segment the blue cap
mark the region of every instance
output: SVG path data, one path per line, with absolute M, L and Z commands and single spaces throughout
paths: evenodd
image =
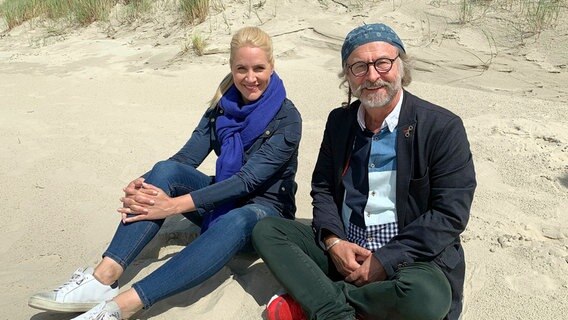
M 351 53 L 358 47 L 371 42 L 380 41 L 388 43 L 398 48 L 402 52 L 406 53 L 402 41 L 394 31 L 388 26 L 381 23 L 369 24 L 358 27 L 349 32 L 346 37 L 341 50 L 342 60 L 343 65 Z

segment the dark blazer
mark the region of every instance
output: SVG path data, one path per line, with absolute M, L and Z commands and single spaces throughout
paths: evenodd
M 218 183 L 214 183 L 204 188 L 190 192 L 198 212 L 204 213 L 213 209 L 226 201 L 237 200 L 239 205 L 250 203 L 256 203 L 266 205 L 274 208 L 285 218 L 293 219 L 296 211 L 295 198 L 297 187 L 295 180 L 298 163 L 298 150 L 301 137 L 302 120 L 299 112 L 290 100 L 285 99 L 280 110 L 268 125 L 265 131 L 245 152 L 244 163 L 240 171 L 231 177 Z M 182 149 L 169 159 L 190 165 L 196 168 L 201 164 L 212 150 L 219 156 L 221 149 L 221 145 L 216 133 L 216 119 L 223 111 L 219 108 L 213 108 L 206 111 L 191 136 Z
M 396 204 L 399 234 L 373 254 L 383 265 L 389 279 L 400 268 L 412 262 L 433 261 L 439 266 L 447 277 L 452 289 L 452 306 L 446 319 L 458 319 L 462 308 L 463 286 L 465 270 L 464 252 L 460 242 L 460 235 L 464 230 L 468 221 L 476 183 L 473 161 L 464 127 L 460 118 L 451 112 L 404 91 L 397 136 L 397 177 Z M 328 118 L 321 147 L 312 178 L 313 224 L 317 240 L 323 248 L 322 231 L 331 232 L 344 239 L 346 235 L 341 216 L 344 193 L 342 175 L 349 159 L 356 130 L 361 130 L 357 123 L 357 111 L 361 102 L 355 101 L 349 107 L 333 109 Z

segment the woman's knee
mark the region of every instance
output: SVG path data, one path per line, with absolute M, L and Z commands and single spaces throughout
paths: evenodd
M 233 230 L 239 230 L 245 233 L 247 229 L 250 235 L 253 228 L 257 221 L 256 217 L 254 212 L 244 211 L 238 208 L 233 210 L 219 217 L 215 224 L 218 224 L 230 227 Z
M 197 189 L 204 186 L 201 185 L 206 183 L 200 180 L 205 176 L 196 169 L 191 166 L 171 160 L 164 160 L 156 163 L 146 177 L 146 182 L 154 185 L 166 191 L 172 186 L 177 185 L 182 185 L 191 189 Z
M 150 176 L 148 177 L 166 177 L 174 175 L 178 173 L 179 169 L 180 163 L 174 161 L 168 160 L 162 160 L 164 161 L 160 161 L 155 164 L 150 172 Z

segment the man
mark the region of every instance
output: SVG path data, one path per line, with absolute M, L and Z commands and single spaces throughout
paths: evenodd
M 356 28 L 348 34 L 342 47 L 342 74 L 349 87 L 349 102 L 344 107 L 333 110 L 329 115 L 312 179 L 313 217 L 312 228 L 298 222 L 281 219 L 263 219 L 253 231 L 253 242 L 258 253 L 288 293 L 271 300 L 267 307 L 267 319 L 378 319 L 458 319 L 461 313 L 465 264 L 460 237 L 466 226 L 476 183 L 473 162 L 465 130 L 461 119 L 449 111 L 419 98 L 402 88 L 411 82 L 408 60 L 402 41 L 391 28 L 383 24 L 371 24 Z M 352 95 L 359 99 L 350 104 Z

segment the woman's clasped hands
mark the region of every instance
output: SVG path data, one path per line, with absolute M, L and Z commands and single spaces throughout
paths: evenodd
M 123 190 L 125 194 L 120 200 L 124 206 L 116 210 L 122 215 L 122 223 L 128 223 L 143 220 L 154 220 L 163 219 L 177 213 L 175 209 L 176 205 L 176 201 L 159 188 L 144 182 L 144 178 L 138 178 L 129 183 Z

